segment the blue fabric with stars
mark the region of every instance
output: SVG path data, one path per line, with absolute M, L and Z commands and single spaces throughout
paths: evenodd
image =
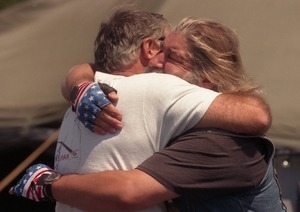
M 39 184 L 39 178 L 46 174 L 50 174 L 54 172 L 51 168 L 46 165 L 42 164 L 37 164 L 32 166 L 27 169 L 26 173 L 13 188 L 13 191 L 14 195 L 18 196 L 22 196 L 28 199 L 30 199 L 38 202 L 43 200 L 47 198 L 44 193 L 43 186 L 43 184 Z
M 83 95 L 79 101 L 78 107 L 77 110 L 77 116 L 79 120 L 83 123 L 85 127 L 92 131 L 93 131 L 95 125 L 96 118 L 101 111 L 102 108 L 111 103 L 106 97 L 106 96 L 103 92 L 98 84 L 99 83 L 91 83 L 86 89 L 85 93 Z

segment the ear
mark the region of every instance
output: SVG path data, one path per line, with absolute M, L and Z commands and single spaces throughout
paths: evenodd
M 143 57 L 148 60 L 152 59 L 153 57 L 157 55 L 157 54 L 160 50 L 160 48 L 156 42 L 151 38 L 147 38 L 143 40 L 142 47 L 141 49 Z

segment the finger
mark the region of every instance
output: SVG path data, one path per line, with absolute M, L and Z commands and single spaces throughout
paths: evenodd
M 109 114 L 103 110 L 98 112 L 97 117 L 92 114 L 88 116 L 87 117 L 84 121 L 84 125 L 88 128 L 94 132 L 96 132 L 99 134 L 104 134 L 107 132 L 111 133 L 115 133 L 117 130 L 121 130 L 123 126 L 121 121 L 111 116 L 111 114 Z
M 115 105 L 110 104 L 109 105 L 105 105 L 107 106 L 101 108 L 101 110 L 108 114 L 113 118 L 119 121 L 119 122 L 122 121 L 122 115 L 119 109 L 114 106 Z
M 102 130 L 106 131 L 110 133 L 114 133 L 118 130 L 121 130 L 122 128 L 122 123 L 119 121 L 111 117 L 110 115 L 103 111 L 102 110 L 96 119 L 94 123 L 95 127 L 94 126 L 94 131 L 97 132 Z
M 108 95 L 108 99 L 115 105 L 116 105 L 119 99 L 119 98 L 116 92 L 110 92 Z
M 98 133 L 96 134 L 104 135 L 108 133 L 112 134 L 116 133 L 117 130 L 114 128 L 108 125 L 108 124 L 101 120 L 99 120 L 95 126 L 94 124 L 93 132 Z
M 95 133 L 100 134 L 98 135 L 103 135 L 107 134 L 107 131 L 102 128 L 98 126 L 94 125 L 94 127 L 92 131 Z
M 107 84 L 103 83 L 99 83 L 98 81 L 98 84 L 100 88 L 103 92 L 106 96 L 107 95 L 112 92 L 118 93 L 117 92 L 117 90 Z
M 108 127 L 111 127 L 117 130 L 121 130 L 123 126 L 121 121 L 120 121 L 106 112 L 107 111 L 101 111 L 98 117 L 97 118 L 95 123 L 97 123 L 97 121 L 102 121 L 107 124 Z
M 13 189 L 15 188 L 11 187 L 9 191 L 9 194 L 12 195 L 14 194 Z

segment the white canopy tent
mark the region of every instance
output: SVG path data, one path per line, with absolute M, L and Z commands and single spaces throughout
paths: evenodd
M 28 0 L 11 8 L 0 11 L 0 98 L 0 133 L 8 131 L 13 132 L 17 129 L 27 130 L 38 125 L 61 120 L 68 105 L 60 93 L 60 84 L 67 71 L 71 67 L 80 63 L 93 61 L 93 44 L 100 22 L 110 16 L 113 8 L 128 1 L 122 0 L 49 0 L 45 1 L 37 0 Z M 242 55 L 245 67 L 248 74 L 264 86 L 267 93 L 267 99 L 271 106 L 273 115 L 273 124 L 267 134 L 274 142 L 277 147 L 282 146 L 296 152 L 300 152 L 300 111 L 297 106 L 300 102 L 300 97 L 298 93 L 300 77 L 299 66 L 300 45 L 299 38 L 300 32 L 299 17 L 300 1 L 262 0 L 245 1 L 235 0 L 220 1 L 216 0 L 189 0 L 185 1 L 175 0 L 137 0 L 130 1 L 149 11 L 161 13 L 174 25 L 182 18 L 188 16 L 218 20 L 236 30 L 239 35 Z M 296 207 L 296 188 L 295 183 L 299 182 L 299 166 L 295 166 L 282 172 L 284 195 L 294 202 L 293 207 L 289 207 L 290 211 Z M 46 142 L 32 154 L 36 155 L 45 149 Z M 2 139 L 3 144 L 7 139 Z
M 115 6 L 125 2 L 120 0 L 109 1 L 99 0 L 50 0 L 46 1 L 34 0 L 28 0 L 23 3 L 0 12 L 0 62 L 1 73 L 0 82 L 1 86 L 0 95 L 0 128 L 16 127 L 29 128 L 33 126 L 61 119 L 68 104 L 60 95 L 60 83 L 69 68 L 76 64 L 92 61 L 93 44 L 100 22 L 108 17 Z M 237 30 L 240 40 L 242 54 L 247 73 L 264 86 L 267 93 L 267 99 L 271 106 L 273 114 L 273 124 L 267 135 L 278 145 L 282 145 L 295 149 L 300 149 L 300 111 L 297 106 L 300 102 L 300 97 L 296 90 L 300 88 L 299 82 L 300 78 L 300 62 L 299 58 L 300 46 L 299 38 L 300 32 L 299 17 L 300 1 L 282 1 L 278 0 L 266 1 L 255 0 L 249 1 L 230 0 L 226 1 L 210 0 L 191 0 L 187 1 L 173 0 L 140 0 L 135 3 L 147 10 L 164 14 L 171 23 L 175 24 L 182 18 L 188 16 L 218 20 Z

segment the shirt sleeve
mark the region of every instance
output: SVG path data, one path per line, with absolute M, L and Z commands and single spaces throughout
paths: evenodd
M 231 195 L 241 193 L 253 188 L 259 184 L 265 175 L 267 168 L 264 152 L 266 152 L 259 138 L 241 138 L 237 137 L 233 138 L 229 136 L 205 132 L 201 130 L 193 130 L 173 140 L 171 145 L 154 154 L 136 168 L 148 174 L 169 189 L 182 196 L 191 198 L 204 199 L 222 195 Z

